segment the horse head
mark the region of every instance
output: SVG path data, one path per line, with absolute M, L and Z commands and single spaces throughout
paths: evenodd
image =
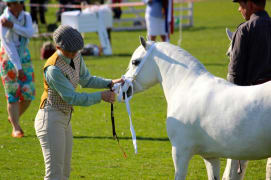
M 143 37 L 140 37 L 140 40 L 141 44 L 134 52 L 132 56 L 129 64 L 128 69 L 124 76 L 128 78 L 132 79 L 133 85 L 133 89 L 135 93 L 138 92 L 145 90 L 157 83 L 156 73 L 156 67 L 153 60 L 153 50 L 155 47 L 155 42 L 151 41 L 145 41 Z

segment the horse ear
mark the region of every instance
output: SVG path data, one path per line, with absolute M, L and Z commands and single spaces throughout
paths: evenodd
M 232 41 L 232 38 L 233 34 L 227 27 L 226 29 L 226 33 L 229 40 Z
M 140 37 L 140 42 L 142 46 L 146 49 L 147 49 L 147 44 L 145 40 L 141 35 Z

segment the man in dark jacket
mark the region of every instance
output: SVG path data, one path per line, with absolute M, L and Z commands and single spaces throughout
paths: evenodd
M 265 9 L 266 0 L 233 0 L 233 2 L 238 2 L 239 6 L 238 10 L 242 15 L 246 21 L 239 26 L 234 34 L 233 33 L 232 48 L 230 54 L 230 62 L 228 68 L 228 73 L 227 80 L 237 85 L 246 86 L 260 84 L 271 80 L 271 19 Z M 227 165 L 225 171 L 223 175 L 223 180 L 236 179 L 243 179 L 243 178 L 247 164 L 247 161 L 242 160 L 242 161 L 227 159 Z M 269 158 L 266 167 L 266 179 L 271 179 L 271 158 Z M 239 175 L 237 172 L 239 167 Z
M 262 83 L 271 80 L 271 20 L 269 16 L 265 10 L 265 4 L 266 0 L 233 0 L 233 2 L 238 2 L 240 5 L 238 9 L 242 15 L 246 20 L 246 22 L 241 24 L 233 35 L 232 47 L 232 51 L 230 57 L 230 62 L 228 72 L 228 80 L 233 83 L 239 85 L 253 85 Z

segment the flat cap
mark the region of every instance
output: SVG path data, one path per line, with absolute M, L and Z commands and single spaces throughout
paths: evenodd
M 80 33 L 75 29 L 70 26 L 66 25 L 61 25 L 54 31 L 53 36 L 54 43 L 62 49 L 69 52 L 75 52 L 81 50 L 84 46 L 84 42 L 82 37 Z

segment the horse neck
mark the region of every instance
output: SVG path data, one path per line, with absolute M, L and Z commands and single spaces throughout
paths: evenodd
M 194 57 L 185 55 L 183 59 L 184 60 L 175 60 L 175 56 L 167 58 L 168 59 L 161 57 L 163 58 L 158 57 L 154 58 L 155 63 L 156 62 L 158 69 L 157 74 L 158 80 L 162 87 L 166 98 L 168 100 L 171 95 L 175 93 L 179 86 L 183 86 L 183 87 L 191 85 L 200 75 L 207 72 L 203 65 L 197 61 Z M 180 54 L 180 57 L 184 56 Z

